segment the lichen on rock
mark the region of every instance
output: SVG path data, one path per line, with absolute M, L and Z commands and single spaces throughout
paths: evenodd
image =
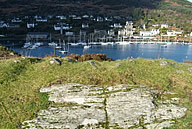
M 167 101 L 161 101 L 157 102 L 158 106 L 154 104 L 153 90 L 145 86 L 122 85 L 101 87 L 102 86 L 93 86 L 77 84 L 66 84 L 62 85 L 57 85 L 45 88 L 40 89 L 40 92 L 45 92 L 49 93 L 49 101 L 55 102 L 55 106 L 51 104 L 48 109 L 42 110 L 38 113 L 38 117 L 32 120 L 24 121 L 21 128 L 70 128 L 68 129 L 83 128 L 87 129 L 96 128 L 100 129 L 109 128 L 139 128 L 144 127 L 150 129 L 157 128 L 169 127 L 173 125 L 175 119 L 183 117 L 187 108 L 178 106 L 174 103 Z M 178 98 L 174 98 L 174 100 L 178 100 Z

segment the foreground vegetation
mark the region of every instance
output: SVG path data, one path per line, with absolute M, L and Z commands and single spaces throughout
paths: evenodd
M 176 124 L 173 128 L 178 128 L 187 129 L 192 128 L 192 73 L 188 70 L 191 66 L 182 64 L 169 60 L 135 59 L 120 60 L 108 62 L 90 61 L 79 62 L 66 58 L 60 58 L 62 65 L 54 64 L 50 64 L 50 58 L 23 58 L 19 57 L 1 61 L 0 62 L 0 128 L 4 129 L 19 128 L 23 121 L 35 118 L 38 111 L 45 108 L 49 105 L 48 98 L 47 94 L 39 93 L 39 89 L 43 87 L 47 87 L 54 84 L 71 83 L 77 83 L 93 85 L 100 85 L 104 86 L 106 85 L 129 84 L 147 85 L 148 86 L 153 87 L 163 93 L 163 91 L 168 91 L 177 93 L 175 97 L 181 98 L 180 104 L 188 108 L 185 118 L 180 119 L 176 120 Z M 168 64 L 164 66 L 160 66 L 160 62 L 167 60 Z

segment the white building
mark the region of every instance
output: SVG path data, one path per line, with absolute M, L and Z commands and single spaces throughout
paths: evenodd
M 37 18 L 36 21 L 39 22 L 47 22 L 49 20 L 46 18 Z
M 167 31 L 167 36 L 173 36 L 182 35 L 183 32 L 182 31 L 178 31 L 171 30 Z
M 89 18 L 89 16 L 87 15 L 83 15 L 82 18 Z
M 150 31 L 140 31 L 140 36 L 154 36 L 160 34 L 160 30 L 158 29 L 153 29 Z
M 119 23 L 114 23 L 113 27 L 116 28 L 122 28 L 122 25 Z
M 73 36 L 74 34 L 74 32 L 65 32 L 65 35 L 68 36 Z
M 115 34 L 114 30 L 110 29 L 112 30 L 108 30 L 107 33 L 107 34 L 111 36 L 115 35 Z
M 155 25 L 151 25 L 154 27 L 159 27 L 159 24 L 153 24 Z
M 54 25 L 54 30 L 58 31 L 59 30 L 68 30 L 72 28 L 70 25 L 63 23 L 57 23 L 57 25 Z
M 19 18 L 15 18 L 10 21 L 13 23 L 21 23 L 23 21 Z
M 34 28 L 35 26 L 35 24 L 33 23 L 27 23 L 27 28 Z
M 8 23 L 0 23 L 0 28 L 6 28 L 10 25 Z
M 192 31 L 190 34 L 191 38 L 192 36 Z
M 133 36 L 133 30 L 134 32 L 133 23 L 132 21 L 127 21 L 125 27 L 124 26 L 125 30 L 125 36 Z
M 161 24 L 161 28 L 168 28 L 169 27 L 168 24 Z
M 82 28 L 89 28 L 89 24 L 87 23 L 82 23 Z
M 61 20 L 66 20 L 67 19 L 66 16 L 56 16 L 56 18 L 59 18 Z
M 100 17 L 97 17 L 96 21 L 99 22 L 103 22 L 103 18 L 99 16 Z

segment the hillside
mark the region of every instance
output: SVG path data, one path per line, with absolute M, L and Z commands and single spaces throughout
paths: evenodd
M 31 120 L 36 118 L 38 112 L 43 109 L 47 109 L 47 107 L 57 108 L 61 105 L 63 109 L 70 107 L 74 108 L 81 105 L 70 103 L 62 103 L 48 102 L 48 93 L 40 93 L 39 89 L 52 86 L 53 88 L 59 84 L 76 83 L 87 85 L 93 85 L 91 86 L 80 90 L 75 86 L 71 88 L 67 86 L 71 92 L 66 93 L 70 95 L 84 95 L 89 88 L 90 93 L 107 96 L 111 94 L 115 94 L 121 91 L 131 93 L 133 96 L 136 89 L 129 92 L 131 87 L 129 86 L 135 86 L 135 88 L 139 86 L 147 86 L 148 90 L 153 89 L 157 91 L 152 94 L 155 101 L 147 100 L 151 98 L 144 99 L 149 94 L 138 93 L 142 95 L 138 101 L 141 99 L 148 101 L 153 105 L 155 105 L 160 108 L 161 106 L 161 102 L 167 100 L 168 103 L 170 99 L 180 98 L 177 104 L 171 102 L 172 107 L 176 109 L 176 106 L 187 108 L 184 117 L 177 119 L 169 118 L 175 124 L 170 128 L 175 129 L 181 128 L 186 129 L 191 128 L 192 104 L 192 93 L 191 95 L 192 88 L 192 84 L 191 80 L 192 76 L 192 69 L 190 65 L 181 64 L 170 60 L 135 59 L 120 60 L 108 62 L 108 61 L 101 62 L 97 61 L 89 61 L 79 62 L 66 58 L 59 58 L 62 63 L 61 65 L 55 64 L 50 64 L 50 58 L 22 58 L 13 58 L 8 60 L 0 61 L 0 116 L 0 128 L 5 129 L 20 128 L 23 122 L 27 120 Z M 50 108 L 45 112 L 41 112 L 46 115 L 41 120 L 46 120 L 50 121 L 50 126 L 55 123 L 57 126 L 57 121 L 52 121 L 58 119 L 62 124 L 62 120 L 69 120 L 72 118 L 79 119 L 82 117 L 74 117 L 70 113 L 70 119 L 64 119 L 58 115 L 48 118 L 50 115 L 47 116 L 46 113 L 53 113 Z M 141 117 L 138 124 L 134 124 L 133 128 L 147 126 L 147 122 L 146 124 Z M 91 113 L 93 113 L 91 109 L 85 105 L 82 107 L 83 111 L 87 110 Z M 117 90 L 115 91 L 105 91 L 110 86 Z M 101 125 L 107 128 L 111 123 L 106 122 Z M 162 122 L 166 122 L 155 118 L 154 123 Z M 125 90 L 121 89 L 120 84 L 125 84 Z M 111 104 L 106 97 L 107 101 L 102 102 L 105 104 Z M 102 112 L 106 110 L 101 110 L 102 116 L 97 116 L 104 118 Z M 60 110 L 61 112 L 65 113 L 67 110 Z M 111 121 L 109 113 L 109 117 L 105 119 Z M 62 88 L 62 92 L 66 92 L 66 90 Z M 118 104 L 124 102 L 121 99 Z M 97 111 L 104 108 L 99 108 L 94 111 Z M 136 96 L 128 99 L 136 98 L 139 96 Z M 145 108 L 149 107 L 144 103 Z M 53 95 L 50 99 L 54 97 L 54 94 L 50 94 Z M 61 95 L 60 93 L 61 87 L 58 94 Z M 98 90 L 103 88 L 104 90 Z M 50 91 L 52 90 L 48 89 L 46 90 Z M 137 108 L 142 105 L 138 105 Z M 79 113 L 83 113 L 80 110 Z M 173 114 L 177 116 L 173 111 Z M 104 91 L 104 93 L 100 92 Z
M 141 25 L 142 24 L 159 24 L 166 23 L 175 26 L 184 30 L 188 33 L 188 32 L 192 31 L 191 23 L 192 19 L 192 3 L 186 0 L 117 0 L 119 1 L 113 0 L 72 0 L 74 1 L 68 0 L 11 0 L 0 0 L 0 13 L 2 18 L 26 16 L 31 15 L 35 16 L 36 15 L 48 16 L 49 15 L 67 15 L 71 14 L 82 15 L 86 14 L 90 15 L 111 16 L 118 16 L 127 17 L 129 21 L 130 19 L 137 23 Z

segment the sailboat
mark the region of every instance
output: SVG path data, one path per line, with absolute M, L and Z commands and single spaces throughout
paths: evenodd
M 84 49 L 92 48 L 91 47 L 91 45 L 89 45 L 89 41 L 88 39 L 88 43 L 85 44 Z
M 58 51 L 63 54 L 67 54 L 69 51 L 69 43 L 68 46 L 67 50 L 65 50 L 65 45 L 63 45 L 63 49 L 63 50 Z M 63 44 L 65 43 L 63 40 Z
M 61 46 L 61 42 L 59 38 L 59 45 L 57 46 L 56 44 L 55 49 L 61 49 L 62 47 Z

